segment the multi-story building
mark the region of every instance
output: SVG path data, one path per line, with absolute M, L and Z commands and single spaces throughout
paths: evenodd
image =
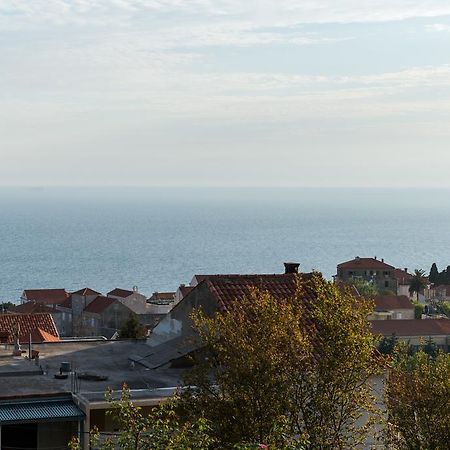
M 395 267 L 384 262 L 384 259 L 372 258 L 362 258 L 357 256 L 352 260 L 338 264 L 337 269 L 336 281 L 346 282 L 351 280 L 360 279 L 375 284 L 380 291 L 388 290 L 397 293 L 397 280 L 395 277 Z

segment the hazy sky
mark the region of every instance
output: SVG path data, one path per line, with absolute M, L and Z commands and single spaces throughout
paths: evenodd
M 0 0 L 0 185 L 254 185 L 277 186 L 450 186 L 450 1 L 443 0 Z

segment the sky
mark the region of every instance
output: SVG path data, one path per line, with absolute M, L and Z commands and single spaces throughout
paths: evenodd
M 0 186 L 271 186 L 450 187 L 450 1 L 443 0 L 90 0 L 0 0 Z

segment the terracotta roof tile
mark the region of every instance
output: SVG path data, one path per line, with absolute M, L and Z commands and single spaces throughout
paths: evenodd
M 24 295 L 27 301 L 33 301 L 46 304 L 58 304 L 62 302 L 67 298 L 68 294 L 64 289 L 34 289 L 32 290 L 25 290 Z
M 175 292 L 154 292 L 150 298 L 148 299 L 152 301 L 165 300 L 167 301 L 174 300 L 175 294 Z
M 50 307 L 42 303 L 38 303 L 34 301 L 30 301 L 25 303 L 11 307 L 9 311 L 12 313 L 28 314 L 35 313 L 51 313 L 57 311 L 52 307 Z
M 94 290 L 90 288 L 86 287 L 87 288 L 83 288 L 77 291 L 72 293 L 73 294 L 82 296 L 86 296 L 101 295 L 101 293 Z
M 396 269 L 392 266 L 378 259 L 372 258 L 362 258 L 356 257 L 355 259 L 338 264 L 338 269 L 377 269 L 375 270 L 390 269 L 388 270 Z
M 264 274 L 262 275 L 217 275 L 209 276 L 203 279 L 202 283 L 207 283 L 209 290 L 215 298 L 221 311 L 226 311 L 233 302 L 249 295 L 252 289 L 257 289 L 268 292 L 274 297 L 281 300 L 292 298 L 295 294 L 297 290 L 297 284 L 300 279 L 308 280 L 312 274 L 280 274 L 268 275 Z M 314 297 L 312 293 L 309 293 L 305 301 L 312 300 Z
M 59 341 L 59 335 L 54 322 L 52 315 L 48 313 L 38 313 L 34 314 L 0 314 L 0 335 L 7 337 L 7 343 L 14 343 L 14 335 L 17 325 L 20 327 L 19 336 L 20 343 L 27 343 L 29 340 L 29 334 L 31 333 L 33 342 L 36 343 L 48 342 L 50 338 L 47 334 L 51 336 L 52 341 L 56 340 Z
M 72 309 L 72 297 L 70 294 L 69 296 L 65 301 L 58 305 L 59 307 L 63 307 L 68 309 Z
M 94 313 L 100 314 L 111 305 L 119 301 L 115 299 L 110 297 L 101 296 L 97 296 L 84 310 L 85 312 Z
M 187 286 L 183 285 L 179 287 L 181 294 L 184 297 L 191 292 L 194 287 L 192 286 Z
M 123 298 L 125 298 L 133 294 L 134 292 L 132 291 L 119 288 L 116 288 L 111 291 L 107 293 L 107 296 L 115 296 Z
M 375 320 L 370 322 L 373 334 L 377 335 L 388 336 L 395 335 L 399 337 L 404 336 L 417 336 L 427 338 L 425 337 L 436 335 L 450 335 L 450 319 L 412 319 L 410 320 Z
M 386 296 L 375 296 L 374 300 L 375 304 L 375 309 L 378 311 L 382 310 L 382 311 L 386 310 L 399 309 L 414 309 L 414 305 L 412 304 L 410 300 L 407 296 L 388 295 Z
M 394 277 L 400 285 L 409 285 L 411 280 L 414 276 L 410 274 L 409 273 L 402 269 L 396 268 L 394 271 Z

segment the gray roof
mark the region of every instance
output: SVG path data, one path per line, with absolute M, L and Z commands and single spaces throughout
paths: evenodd
M 70 397 L 63 397 L 59 398 L 48 398 L 20 399 L 0 401 L 0 424 L 12 424 L 48 421 L 77 421 L 84 418 L 84 414 L 74 403 Z

